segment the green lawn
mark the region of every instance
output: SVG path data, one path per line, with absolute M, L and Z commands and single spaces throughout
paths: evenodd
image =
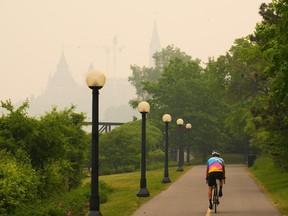
M 280 211 L 283 216 L 288 216 L 288 174 L 287 172 L 285 173 L 280 170 L 276 168 L 271 160 L 267 158 L 261 157 L 256 160 L 254 165 L 253 167 L 249 169 L 255 178 L 256 181 L 269 197 L 275 204 Z
M 147 187 L 151 197 L 141 198 L 137 197 L 136 195 L 139 190 L 140 186 L 140 172 L 134 173 L 121 174 L 113 175 L 101 176 L 100 179 L 110 185 L 113 189 L 113 193 L 108 195 L 108 202 L 100 206 L 100 210 L 103 215 L 116 216 L 131 216 L 134 211 L 138 209 L 141 205 L 149 200 L 162 191 L 169 187 L 171 183 L 165 184 L 161 182 L 164 176 L 163 169 L 160 170 L 146 171 Z M 172 183 L 191 168 L 191 166 L 187 167 L 188 166 L 184 167 L 184 172 L 177 172 L 175 167 L 169 168 L 169 176 Z

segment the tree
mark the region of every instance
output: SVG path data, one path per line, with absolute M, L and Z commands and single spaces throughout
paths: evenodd
M 251 42 L 248 37 L 235 40 L 234 44 L 226 54 L 225 56 L 221 56 L 215 61 L 210 60 L 205 71 L 209 75 L 208 79 L 213 81 L 209 89 L 219 93 L 214 97 L 218 97 L 219 101 L 223 101 L 229 107 L 229 111 L 223 116 L 224 124 L 227 129 L 226 133 L 230 135 L 230 150 L 235 151 L 239 151 L 247 153 L 248 142 L 253 135 L 252 131 L 246 129 L 248 124 L 253 118 L 251 111 L 252 107 L 258 104 L 261 99 L 267 95 L 269 87 L 267 77 L 264 72 L 269 64 L 269 60 L 261 51 L 260 47 L 252 42 Z
M 148 81 L 153 82 L 157 82 L 157 81 L 161 76 L 163 72 L 165 67 L 169 64 L 172 59 L 179 58 L 184 59 L 188 61 L 191 60 L 191 57 L 172 45 L 168 45 L 164 50 L 163 48 L 160 52 L 156 52 L 153 56 L 155 60 L 155 67 L 153 68 L 144 67 L 140 67 L 136 65 L 130 66 L 133 75 L 128 77 L 128 81 L 135 87 L 136 91 L 137 98 L 130 101 L 130 105 L 135 108 L 138 104 L 138 102 L 143 100 L 147 100 L 151 97 L 143 87 L 143 82 Z
M 156 121 L 159 121 L 164 113 L 169 113 L 175 120 L 180 117 L 184 119 L 184 121 L 192 123 L 193 127 L 193 132 L 196 138 L 193 141 L 194 147 L 194 151 L 199 152 L 203 155 L 203 160 L 206 159 L 207 151 L 212 151 L 213 148 L 222 148 L 224 143 L 224 136 L 221 131 L 221 120 L 216 116 L 220 116 L 221 111 L 223 111 L 221 103 L 215 99 L 207 87 L 207 80 L 204 79 L 203 69 L 198 60 L 192 60 L 188 61 L 187 59 L 175 58 L 166 66 L 162 75 L 157 82 L 151 82 L 147 81 L 143 82 L 144 88 L 151 96 L 149 102 L 153 109 L 153 114 L 151 113 L 152 118 Z M 176 143 L 177 139 L 173 141 Z M 174 148 L 178 148 L 175 145 Z
M 114 129 L 110 133 L 101 134 L 100 139 L 100 145 L 99 149 L 100 157 L 100 172 L 111 172 L 115 173 L 124 172 L 134 171 L 139 168 L 140 164 L 141 134 L 141 120 L 130 122 Z M 150 152 L 157 150 L 160 146 L 162 144 L 163 136 L 160 130 L 156 128 L 148 119 L 146 127 L 146 139 L 147 151 Z
M 288 68 L 287 60 L 288 54 L 288 38 L 287 33 L 288 11 L 288 6 L 286 1 L 282 0 L 278 0 L 268 4 L 262 4 L 260 8 L 260 13 L 263 19 L 261 23 L 257 25 L 255 33 L 251 36 L 251 40 L 255 43 L 260 46 L 263 54 L 271 59 L 269 66 L 265 72 L 269 80 L 269 89 L 268 96 L 261 100 L 261 105 L 255 106 L 253 110 L 254 119 L 257 124 L 257 130 L 261 132 L 266 131 L 267 136 L 258 136 L 264 144 L 262 147 L 267 153 L 273 157 L 278 166 L 288 170 L 288 163 L 286 159 L 288 155 L 287 139 L 288 127 L 288 72 L 287 74 Z

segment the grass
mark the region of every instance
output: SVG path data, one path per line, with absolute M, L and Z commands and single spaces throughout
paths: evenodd
M 162 191 L 168 188 L 170 184 L 176 181 L 176 180 L 191 168 L 191 166 L 184 167 L 184 172 L 177 172 L 175 167 L 169 168 L 169 176 L 171 183 L 165 184 L 161 182 L 164 176 L 163 169 L 158 170 L 146 171 L 147 189 L 151 195 L 149 197 L 141 198 L 137 197 L 136 195 L 139 190 L 140 184 L 140 172 L 134 173 L 130 173 L 113 175 L 101 176 L 100 180 L 105 182 L 110 185 L 113 189 L 113 193 L 108 196 L 108 202 L 100 206 L 100 210 L 103 215 L 116 216 L 131 216 L 133 212 L 137 210 L 141 205 L 151 199 Z
M 272 200 L 283 216 L 288 216 L 288 174 L 287 172 L 283 172 L 275 167 L 272 160 L 268 158 L 261 157 L 256 160 L 254 165 L 250 170 L 258 184 L 266 193 L 271 200 Z

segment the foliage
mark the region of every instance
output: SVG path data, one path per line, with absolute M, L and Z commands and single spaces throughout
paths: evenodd
M 288 38 L 287 34 L 288 10 L 287 1 L 280 0 L 267 4 L 261 4 L 260 13 L 263 17 L 263 21 L 257 25 L 255 33 L 250 37 L 254 42 L 261 47 L 262 54 L 270 58 L 269 67 L 264 71 L 269 81 L 268 86 L 269 90 L 267 96 L 260 101 L 257 106 L 253 107 L 253 113 L 257 129 L 261 133 L 266 132 L 267 136 L 260 136 L 263 144 L 262 147 L 264 151 L 274 158 L 274 162 L 284 170 L 288 170 L 288 164 L 287 160 L 288 154 L 287 136 L 288 130 L 288 77 L 287 73 L 288 69 L 287 59 L 288 55 L 287 46 Z
M 0 203 L 0 212 L 1 214 L 13 212 L 14 209 L 23 207 L 26 204 L 35 201 L 37 197 L 37 188 L 39 185 L 39 176 L 36 171 L 32 168 L 30 164 L 25 161 L 18 160 L 8 152 L 5 150 L 0 150 Z M 17 154 L 21 154 L 19 151 Z
M 60 190 L 67 190 L 80 184 L 82 177 L 82 170 L 86 163 L 85 157 L 86 158 L 89 147 L 88 140 L 84 130 L 81 128 L 84 123 L 84 115 L 75 113 L 74 112 L 75 107 L 73 106 L 69 109 L 64 109 L 63 111 L 59 111 L 54 107 L 51 112 L 48 112 L 40 118 L 37 126 L 38 130 L 33 136 L 34 141 L 30 146 L 29 153 L 30 153 L 33 165 L 39 169 L 45 181 L 50 178 L 49 176 L 54 172 L 57 176 L 57 172 L 61 171 L 62 178 L 62 186 L 57 187 L 54 184 L 54 192 L 57 188 Z M 49 186 L 52 190 L 53 190 L 53 186 Z M 49 193 L 53 191 L 48 191 Z
M 263 19 L 262 22 L 257 24 L 254 33 L 244 38 L 236 39 L 234 44 L 225 56 L 221 56 L 215 61 L 211 59 L 206 68 L 209 73 L 208 79 L 212 77 L 217 81 L 208 88 L 216 89 L 216 92 L 223 94 L 224 100 L 229 106 L 230 111 L 224 116 L 227 133 L 232 135 L 230 139 L 232 143 L 243 145 L 247 155 L 248 150 L 247 143 L 250 142 L 250 151 L 255 151 L 255 147 L 259 148 L 274 159 L 274 162 L 284 170 L 288 170 L 287 153 L 287 113 L 288 84 L 287 49 L 287 19 L 288 21 L 287 5 L 285 1 L 280 0 L 267 4 L 262 4 L 259 12 Z
M 190 61 L 191 57 L 172 45 L 168 45 L 167 47 L 163 49 L 159 52 L 157 52 L 152 56 L 155 60 L 155 67 L 153 68 L 142 67 L 142 68 L 136 65 L 130 66 L 130 67 L 132 71 L 132 75 L 128 77 L 128 81 L 135 87 L 136 91 L 137 98 L 130 101 L 130 103 L 132 107 L 136 107 L 138 105 L 138 101 L 147 100 L 151 97 L 150 96 L 148 92 L 144 89 L 143 84 L 143 83 L 147 81 L 152 82 L 157 82 L 157 81 L 161 76 L 163 72 L 165 67 L 169 64 L 172 59 L 179 58 L 184 59 Z
M 90 188 L 90 184 L 83 184 L 81 186 L 64 193 L 60 194 L 52 199 L 44 200 L 39 200 L 35 202 L 16 211 L 13 215 L 16 216 L 28 216 L 32 215 L 41 216 L 51 216 L 66 215 L 69 209 L 72 215 L 86 215 L 89 206 Z M 113 188 L 104 181 L 100 180 L 99 183 L 99 189 L 100 203 L 103 204 L 109 200 L 109 196 L 114 192 Z
M 200 61 L 193 59 L 178 49 L 170 46 L 154 55 L 155 63 L 155 68 L 143 68 L 135 66 L 131 67 L 133 75 L 128 79 L 136 89 L 138 98 L 131 103 L 134 108 L 140 100 L 147 100 L 150 104 L 153 111 L 151 118 L 156 125 L 161 128 L 161 118 L 164 113 L 169 113 L 173 119 L 181 117 L 185 121 L 193 124 L 192 151 L 205 155 L 213 148 L 233 152 L 256 153 L 260 150 L 270 155 L 283 170 L 288 170 L 288 147 L 287 143 L 288 125 L 288 40 L 288 6 L 286 0 L 275 0 L 268 4 L 262 3 L 259 9 L 259 13 L 262 17 L 262 21 L 256 24 L 254 33 L 245 37 L 236 39 L 233 45 L 227 52 L 216 59 L 209 59 L 205 69 L 200 66 Z M 174 124 L 171 128 L 172 142 L 172 149 L 177 149 L 176 129 Z
M 202 153 L 205 159 L 205 154 L 213 148 L 223 149 L 227 152 L 258 152 L 257 148 L 273 157 L 275 163 L 284 170 L 288 170 L 287 154 L 288 114 L 288 66 L 287 62 L 288 56 L 288 38 L 287 34 L 288 12 L 287 2 L 283 0 L 276 0 L 268 4 L 262 3 L 258 12 L 264 20 L 256 24 L 255 32 L 245 37 L 236 39 L 233 45 L 227 52 L 216 59 L 209 59 L 205 69 L 200 66 L 200 61 L 192 58 L 173 46 L 169 46 L 154 55 L 155 63 L 155 68 L 142 68 L 135 66 L 131 67 L 133 75 L 128 79 L 136 89 L 138 98 L 131 103 L 134 108 L 139 100 L 147 100 L 152 108 L 151 118 L 157 126 L 161 127 L 161 118 L 164 113 L 169 113 L 173 119 L 181 117 L 185 121 L 193 124 L 192 148 L 194 152 Z M 176 129 L 174 125 L 171 129 L 172 139 L 172 148 L 177 149 Z
M 26 100 L 19 108 L 15 109 L 10 100 L 3 102 L 1 100 L 1 107 L 6 109 L 8 112 L 0 117 L 0 142 L 1 162 L 0 181 L 2 185 L 0 192 L 1 201 L 0 212 L 5 212 L 10 215 L 19 208 L 34 202 L 35 199 L 49 198 L 74 188 L 80 184 L 83 177 L 82 171 L 87 162 L 86 157 L 89 149 L 89 145 L 85 131 L 81 128 L 84 123 L 85 116 L 82 113 L 78 114 L 74 112 L 75 106 L 59 111 L 54 107 L 51 112 L 48 112 L 38 119 L 27 116 L 26 109 L 30 106 Z
M 129 172 L 134 171 L 139 168 L 140 163 L 141 143 L 141 120 L 130 122 L 125 124 L 120 127 L 116 128 L 109 133 L 101 134 L 100 139 L 100 145 L 99 149 L 100 157 L 100 174 L 109 173 L 114 173 Z M 148 152 L 156 150 L 159 146 L 162 139 L 162 134 L 160 130 L 147 121 L 146 128 L 146 143 Z
M 223 148 L 225 141 L 225 136 L 223 132 L 222 121 L 221 117 L 225 109 L 225 105 L 207 88 L 207 81 L 206 76 L 198 60 L 188 60 L 184 58 L 175 58 L 165 67 L 162 75 L 157 82 L 151 82 L 147 81 L 143 82 L 144 88 L 149 94 L 152 97 L 148 100 L 154 111 L 151 115 L 155 122 L 159 122 L 160 121 L 164 113 L 169 113 L 176 120 L 178 118 L 183 118 L 185 122 L 193 124 L 193 133 L 197 134 L 197 139 L 194 135 L 192 140 L 193 146 L 193 150 L 203 155 L 203 159 L 206 157 L 207 151 L 212 151 L 213 148 Z M 172 139 L 173 144 L 172 148 L 177 149 L 176 142 L 178 145 L 178 131 L 175 126 L 171 128 L 174 139 Z
M 27 116 L 26 110 L 29 106 L 28 101 L 25 101 L 19 108 L 15 110 L 10 100 L 5 102 L 1 101 L 1 106 L 9 111 L 9 114 L 1 116 L 0 121 L 0 149 L 5 149 L 14 154 L 19 149 L 23 149 L 25 152 L 29 145 L 31 136 L 34 132 L 35 128 L 33 126 L 37 124 L 37 120 L 33 118 Z
M 139 183 L 140 173 L 138 172 L 104 176 L 100 176 L 99 187 L 99 194 L 101 205 L 101 213 L 104 215 L 131 215 L 141 204 L 146 202 L 153 197 L 169 186 L 168 184 L 164 184 L 160 181 L 163 177 L 163 169 L 157 169 L 159 170 L 147 171 L 147 180 L 149 183 L 149 187 L 150 197 L 146 199 L 135 199 L 137 191 L 139 188 Z M 84 183 L 79 187 L 68 192 L 63 193 L 56 197 L 43 201 L 39 200 L 29 205 L 24 206 L 16 211 L 12 216 L 28 216 L 32 215 L 39 216 L 51 216 L 66 215 L 68 210 L 70 210 L 72 215 L 85 216 L 89 210 L 90 182 L 89 184 L 90 178 L 88 179 L 84 179 Z M 183 172 L 177 172 L 175 168 L 169 170 L 169 177 L 174 183 L 181 175 L 185 174 L 188 169 Z
M 169 46 L 154 54 L 155 67 L 150 68 L 131 65 L 132 75 L 129 80 L 136 90 L 137 97 L 129 102 L 134 109 L 140 100 L 147 100 L 152 108 L 147 117 L 147 146 L 148 168 L 156 167 L 163 159 L 163 133 L 159 130 L 163 128 L 162 115 L 168 113 L 173 117 L 169 129 L 169 149 L 174 152 L 179 146 L 181 129 L 175 123 L 177 118 L 182 118 L 193 125 L 190 136 L 185 132 L 183 141 L 185 145 L 191 145 L 192 152 L 204 161 L 213 148 L 230 153 L 261 151 L 272 159 L 273 165 L 268 168 L 274 170 L 274 165 L 284 171 L 288 170 L 288 66 L 287 62 L 288 56 L 288 6 L 285 0 L 275 0 L 268 4 L 262 4 L 259 12 L 263 19 L 256 27 L 254 33 L 243 38 L 236 39 L 234 44 L 227 52 L 216 59 L 210 59 L 204 69 L 198 59 L 194 60 L 175 46 Z M 10 101 L 1 102 L 1 107 L 6 109 L 9 113 L 0 117 L 0 199 L 0 214 L 24 213 L 25 205 L 30 206 L 35 199 L 50 198 L 68 191 L 80 185 L 84 166 L 86 165 L 89 146 L 88 135 L 81 129 L 85 119 L 84 113 L 74 113 L 75 106 L 60 111 L 55 107 L 38 119 L 27 116 L 26 109 L 30 108 L 27 100 L 16 110 Z M 141 132 L 141 121 L 134 121 L 117 128 L 111 132 L 100 136 L 100 174 L 136 171 L 140 166 Z M 54 215 L 65 214 L 65 210 L 55 204 L 51 207 L 43 208 L 44 215 Z M 41 209 L 39 213 L 34 211 L 32 215 L 41 215 Z

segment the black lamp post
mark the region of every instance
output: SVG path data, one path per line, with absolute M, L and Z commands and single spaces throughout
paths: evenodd
M 164 173 L 164 177 L 162 181 L 162 183 L 170 183 L 171 181 L 169 177 L 168 162 L 168 125 L 171 121 L 172 119 L 170 115 L 168 114 L 164 114 L 162 118 L 162 120 L 165 124 L 165 160 Z
M 186 124 L 187 134 L 187 150 L 186 161 L 186 165 L 190 165 L 190 142 L 189 144 L 190 138 L 190 133 L 189 133 L 192 127 L 193 126 L 189 123 Z
M 182 171 L 184 170 L 182 166 L 183 166 L 184 158 L 183 144 L 182 137 L 182 126 L 184 123 L 183 119 L 179 118 L 176 122 L 179 128 L 179 153 L 178 166 L 177 171 Z
M 142 134 L 141 153 L 141 171 L 140 188 L 139 192 L 137 194 L 138 197 L 149 197 L 149 193 L 146 187 L 146 115 L 150 110 L 150 104 L 145 101 L 141 101 L 138 106 L 138 110 L 142 115 Z
M 89 211 L 88 216 L 102 216 L 100 209 L 99 185 L 99 133 L 98 129 L 99 123 L 99 91 L 104 85 L 106 81 L 105 75 L 99 71 L 93 70 L 87 75 L 86 80 L 87 85 L 92 91 L 92 142 L 91 155 L 92 161 L 91 168 L 92 166 L 91 183 L 91 190 Z

